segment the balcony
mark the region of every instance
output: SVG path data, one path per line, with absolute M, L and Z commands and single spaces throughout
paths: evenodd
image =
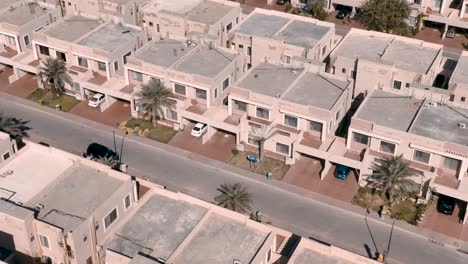
M 76 66 L 72 66 L 68 68 L 68 73 L 73 77 L 84 80 L 90 79 L 92 75 L 91 73 L 88 69 Z
M 11 48 L 7 46 L 3 46 L 2 50 L 1 48 L 0 51 L 0 56 L 3 57 L 8 58 L 12 58 L 18 54 L 16 50 Z
M 267 126 L 271 125 L 272 122 L 271 122 L 267 120 L 254 117 L 250 116 L 249 117 L 248 115 L 247 120 L 258 124 Z
M 311 135 L 310 133 L 306 132 L 303 134 L 303 138 L 300 142 L 301 145 L 304 145 L 313 148 L 318 149 L 322 143 L 320 137 Z
M 103 85 L 108 80 L 107 77 L 102 75 L 98 73 L 93 71 L 92 73 L 92 77 L 86 81 L 88 82 L 97 85 Z
M 443 170 L 439 169 L 437 171 L 437 175 L 434 181 L 434 183 L 447 187 L 455 189 L 458 189 L 460 182 L 457 177 L 454 173 L 449 173 Z

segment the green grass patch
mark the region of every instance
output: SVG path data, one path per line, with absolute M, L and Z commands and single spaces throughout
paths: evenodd
M 148 138 L 164 143 L 168 143 L 177 133 L 173 128 L 160 125 L 155 126 L 157 127 L 151 129 L 150 133 L 148 134 Z
M 55 95 L 43 89 L 37 89 L 30 95 L 29 95 L 28 99 L 38 102 L 42 101 L 43 105 L 47 106 L 51 108 L 55 108 L 57 106 L 55 105 L 60 105 L 62 111 L 67 112 L 77 105 L 80 101 L 75 98 L 75 97 L 64 94 L 62 95 Z
M 249 151 L 243 152 L 233 152 L 233 156 L 229 159 L 228 163 L 241 168 L 252 171 L 259 174 L 265 175 L 269 172 L 272 172 L 274 178 L 278 180 L 282 180 L 285 174 L 286 174 L 290 167 L 289 165 L 286 165 L 284 161 L 264 156 L 262 161 L 259 162 L 254 170 L 250 163 L 247 159 L 247 156 L 250 155 L 258 156 L 258 153 L 254 153 Z
M 137 118 L 132 118 L 126 122 L 126 127 L 133 129 L 136 127 L 138 127 L 142 130 L 151 129 L 153 128 L 153 125 L 151 121 Z

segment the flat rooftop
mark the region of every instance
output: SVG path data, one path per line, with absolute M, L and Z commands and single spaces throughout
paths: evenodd
M 174 64 L 191 50 L 193 49 L 193 46 L 187 46 L 185 42 L 169 39 L 157 41 L 138 51 L 132 56 L 145 62 L 148 63 L 163 67 L 168 68 Z
M 38 204 L 42 204 L 44 207 L 37 216 L 38 219 L 64 229 L 65 232 L 75 230 L 82 222 L 87 220 L 92 213 L 108 199 L 118 188 L 124 184 L 124 181 L 118 179 L 96 169 L 79 164 L 77 164 L 66 171 L 64 176 L 57 180 L 53 187 L 40 193 L 34 201 L 30 201 L 29 206 L 34 207 Z M 57 161 L 51 166 L 57 166 Z
M 273 15 L 269 15 L 256 13 L 249 17 L 243 22 L 239 25 L 239 28 L 235 31 L 244 34 L 251 35 L 263 37 L 272 37 L 282 28 L 288 23 L 290 19 L 288 18 Z
M 222 19 L 228 13 L 235 9 L 235 7 L 228 5 L 216 2 L 208 1 L 204 1 L 196 5 L 192 10 L 188 11 L 185 18 L 188 20 L 210 25 L 215 23 Z
M 0 10 L 4 8 L 7 8 L 13 4 L 19 1 L 20 0 L 1 0 L 0 3 Z
M 468 84 L 468 57 L 466 56 L 461 56 L 453 73 L 450 80 L 450 83 L 459 84 Z
M 51 10 L 42 7 L 37 4 L 33 4 L 29 5 L 25 4 L 19 6 L 12 9 L 8 9 L 4 12 L 0 14 L 0 24 L 2 22 L 14 25 L 19 26 L 25 25 L 26 23 L 31 22 L 35 19 L 42 16 L 42 15 L 46 14 Z
M 173 0 L 169 1 L 165 0 L 153 0 L 153 2 L 149 6 L 144 8 L 156 12 L 167 11 L 164 13 L 173 13 L 180 14 L 185 13 L 189 11 L 199 4 L 202 0 Z
M 221 49 L 202 47 L 197 49 L 185 57 L 173 67 L 175 69 L 186 73 L 199 75 L 210 78 L 214 78 L 228 66 L 237 56 L 237 55 L 223 51 Z
M 432 106 L 423 106 L 415 120 L 409 132 L 415 134 L 437 140 L 446 141 L 466 146 L 468 146 L 468 128 L 459 128 L 458 124 L 463 123 L 468 124 L 468 109 L 449 106 L 447 105 L 440 105 L 436 107 Z
M 164 196 L 153 194 L 117 232 L 116 231 L 112 238 L 106 246 L 110 250 L 127 256 L 131 258 L 135 257 L 138 252 L 157 258 L 168 259 L 196 225 L 207 211 L 207 209 L 184 201 L 176 200 Z
M 54 26 L 46 29 L 43 33 L 50 37 L 58 39 L 69 42 L 74 42 L 86 34 L 103 24 L 97 20 L 78 16 L 73 16 L 66 19 L 53 24 Z
M 407 132 L 418 110 L 422 104 L 422 100 L 417 100 L 410 97 L 390 93 L 379 90 L 374 90 L 366 99 L 366 101 L 360 107 L 357 113 L 356 117 L 360 119 L 374 123 L 378 125 Z
M 396 36 L 388 35 L 380 36 L 355 33 L 350 33 L 342 42 L 335 53 L 336 55 L 345 57 L 368 60 L 394 64 L 396 68 L 408 71 L 426 74 L 433 63 L 442 47 L 438 48 L 425 46 L 400 40 L 398 40 Z
M 330 30 L 331 32 L 331 27 L 327 27 L 304 21 L 294 20 L 285 27 L 277 36 L 284 39 L 285 43 L 292 45 L 306 48 L 310 48 L 314 47 L 316 43 L 322 39 Z
M 112 52 L 126 43 L 135 39 L 137 35 L 139 35 L 140 31 L 129 27 L 124 26 L 120 24 L 112 24 L 107 24 L 78 42 L 78 44 L 92 48 L 98 49 L 110 52 Z
M 284 100 L 303 105 L 311 106 L 327 110 L 330 110 L 346 89 L 350 82 L 339 80 L 334 78 L 326 77 L 322 75 L 314 73 L 305 73 L 295 85 L 289 90 L 285 94 L 282 98 Z
M 329 264 L 354 264 L 357 262 L 347 260 L 340 258 L 338 258 L 321 253 L 321 252 L 309 249 L 304 249 L 301 253 L 297 255 L 292 264 L 308 264 L 312 263 Z
M 29 146 L 27 145 L 8 160 L 0 164 L 0 198 L 8 199 L 14 202 L 25 204 L 50 184 L 72 166 L 72 160 L 65 158 L 58 154 L 50 153 L 47 148 L 38 146 Z
M 237 86 L 251 91 L 257 93 L 262 94 L 267 96 L 276 97 L 282 94 L 299 76 L 303 69 L 293 69 L 277 65 L 272 64 L 262 63 L 255 67 Z
M 200 229 L 182 251 L 179 255 L 174 258 L 174 263 L 190 263 L 195 264 L 218 263 L 232 263 L 236 259 L 243 263 L 250 263 L 253 258 L 264 242 L 268 235 L 268 233 L 260 231 L 251 227 L 246 226 L 245 221 L 240 222 L 215 214 L 211 214 L 206 220 Z

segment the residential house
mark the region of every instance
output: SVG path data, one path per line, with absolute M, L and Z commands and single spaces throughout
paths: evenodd
M 464 51 L 462 55 L 458 61 L 454 71 L 448 83 L 448 91 L 450 95 L 449 101 L 453 102 L 454 104 L 458 104 L 463 106 L 468 107 L 468 77 L 467 79 L 468 71 L 468 53 Z

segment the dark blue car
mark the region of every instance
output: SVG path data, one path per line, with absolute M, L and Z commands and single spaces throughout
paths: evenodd
M 335 177 L 341 180 L 346 180 L 351 170 L 352 169 L 348 167 L 343 165 L 338 165 L 335 172 Z

